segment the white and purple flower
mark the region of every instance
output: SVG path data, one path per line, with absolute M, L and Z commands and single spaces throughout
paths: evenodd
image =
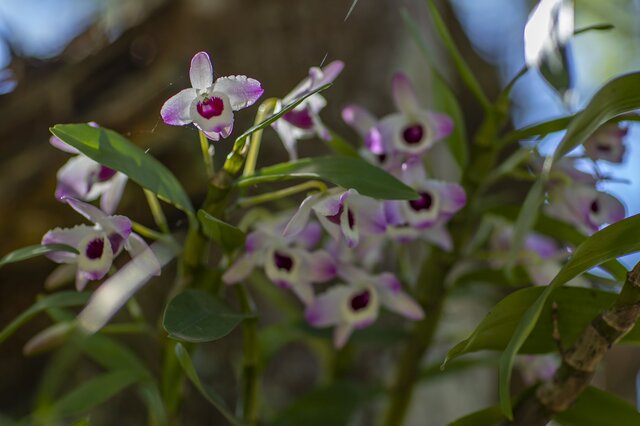
M 334 345 L 338 348 L 343 347 L 354 330 L 368 327 L 376 321 L 381 306 L 412 320 L 420 320 L 425 316 L 422 308 L 408 294 L 404 292 L 398 279 L 392 273 L 384 273 L 377 275 L 372 275 L 353 267 L 346 266 L 339 268 L 339 276 L 348 284 L 337 284 L 315 298 L 315 302 L 306 308 L 305 317 L 312 326 L 321 328 L 334 326 Z
M 381 119 L 373 129 L 368 137 L 369 148 L 375 155 L 383 155 L 396 152 L 411 156 L 422 155 L 437 142 L 447 137 L 453 131 L 453 123 L 450 117 L 444 114 L 425 110 L 419 104 L 416 93 L 408 77 L 402 73 L 396 73 L 393 78 L 392 85 L 393 98 L 399 112 L 387 116 Z
M 336 265 L 332 257 L 324 250 L 311 251 L 321 239 L 321 227 L 316 223 L 308 223 L 299 234 L 292 238 L 286 238 L 282 236 L 282 224 L 266 224 L 260 229 L 248 234 L 245 244 L 245 251 L 230 267 L 223 275 L 223 281 L 227 284 L 235 284 L 248 277 L 256 267 L 263 266 L 267 276 L 273 283 L 282 288 L 289 289 L 306 305 L 313 303 L 314 295 L 312 284 L 328 281 L 336 276 Z
M 51 136 L 50 141 L 51 145 L 65 152 L 76 155 L 58 170 L 55 196 L 60 202 L 68 197 L 84 201 L 92 201 L 100 198 L 100 208 L 108 214 L 114 213 L 120 201 L 127 182 L 127 176 L 110 168 L 100 164 L 82 154 L 78 150 L 64 142 L 56 136 Z M 90 121 L 89 125 L 93 127 L 100 127 L 95 123 Z
M 318 93 L 310 96 L 292 110 L 287 113 L 280 119 L 274 122 L 272 126 L 277 132 L 292 160 L 297 159 L 297 140 L 311 138 L 317 136 L 324 140 L 331 140 L 331 134 L 322 122 L 319 116 L 320 111 L 326 106 L 326 99 Z M 308 93 L 334 81 L 344 68 L 344 63 L 340 61 L 334 61 L 322 68 L 313 67 L 309 70 L 309 76 L 301 82 L 277 104 L 274 113 L 278 112 L 285 106 L 295 101 Z
M 42 237 L 42 244 L 64 244 L 74 248 L 80 253 L 54 252 L 45 255 L 56 263 L 76 265 L 76 288 L 82 291 L 88 282 L 103 279 L 111 268 L 114 260 L 123 250 L 128 251 L 132 257 L 136 256 L 150 249 L 141 237 L 132 232 L 132 223 L 127 217 L 119 215 L 110 216 L 94 206 L 72 198 L 67 198 L 63 200 L 79 213 L 94 223 L 94 226 L 84 225 L 78 225 L 72 228 L 56 228 L 49 231 Z M 160 267 L 157 263 L 152 266 L 154 275 L 160 275 Z
M 554 187 L 549 191 L 549 203 L 546 207 L 546 212 L 553 217 L 573 224 L 588 235 L 598 231 L 602 225 L 616 222 L 625 218 L 625 206 L 613 195 L 600 191 L 589 185 L 576 184 L 571 186 L 565 185 Z
M 381 203 L 371 198 L 361 195 L 354 189 L 331 191 L 328 194 L 324 193 L 310 195 L 302 202 L 299 208 L 287 225 L 283 234 L 287 237 L 294 237 L 306 226 L 312 210 L 329 234 L 336 240 L 344 240 L 349 248 L 353 248 L 358 244 L 361 232 L 367 235 L 376 235 L 383 234 L 386 229 L 386 222 Z
M 452 241 L 444 225 L 466 205 L 466 194 L 463 188 L 456 183 L 426 179 L 412 185 L 419 195 L 417 200 L 389 200 L 384 202 L 384 210 L 388 228 L 388 233 L 393 237 L 401 242 L 407 242 L 420 237 L 446 250 L 452 250 Z
M 628 128 L 620 126 L 619 124 L 609 123 L 599 128 L 584 144 L 586 155 L 593 160 L 602 160 L 614 163 L 622 163 L 625 152 L 625 148 L 624 139 L 628 132 Z
M 253 105 L 260 97 L 264 91 L 259 81 L 242 75 L 223 77 L 213 80 L 214 72 L 209 56 L 206 52 L 198 52 L 191 60 L 190 77 L 192 88 L 184 89 L 166 101 L 161 110 L 161 116 L 166 124 L 180 126 L 192 123 L 211 140 L 215 141 L 230 136 L 234 120 L 233 112 Z

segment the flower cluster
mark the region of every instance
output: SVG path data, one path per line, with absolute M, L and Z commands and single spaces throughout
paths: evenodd
M 625 218 L 625 206 L 614 196 L 598 189 L 598 183 L 609 178 L 597 173 L 597 162 L 602 161 L 614 163 L 621 163 L 625 152 L 624 139 L 628 130 L 617 124 L 607 124 L 595 132 L 584 144 L 585 155 L 596 172 L 592 173 L 580 168 L 583 157 L 566 157 L 556 163 L 551 172 L 551 177 L 548 190 L 548 203 L 545 207 L 545 211 L 550 216 L 572 224 L 587 235 L 591 234 L 599 230 L 602 225 L 613 223 Z M 534 167 L 540 169 L 543 161 L 536 157 Z
M 405 291 L 398 277 L 389 272 L 379 271 L 381 254 L 392 245 L 405 244 L 420 238 L 448 251 L 453 247 L 445 224 L 466 204 L 466 194 L 458 183 L 436 179 L 430 176 L 423 165 L 423 160 L 433 146 L 451 133 L 453 124 L 446 115 L 425 110 L 420 105 L 409 79 L 404 74 L 397 74 L 393 79 L 394 98 L 398 111 L 378 120 L 361 107 L 350 105 L 343 110 L 343 117 L 363 139 L 362 157 L 382 168 L 416 190 L 420 197 L 414 200 L 378 200 L 362 195 L 354 188 L 334 188 L 307 196 L 293 215 L 260 223 L 247 239 L 244 252 L 223 276 L 225 283 L 233 284 L 245 279 L 256 266 L 262 267 L 270 280 L 280 287 L 290 289 L 305 306 L 305 318 L 310 325 L 317 327 L 334 327 L 334 345 L 342 348 L 354 330 L 369 326 L 376 320 L 382 307 L 412 320 L 418 320 L 425 316 L 421 306 Z M 291 155 L 295 159 L 295 141 L 303 135 L 315 135 L 325 140 L 328 136 L 316 113 L 325 103 L 314 100 L 316 93 L 274 124 Z M 287 103 L 334 79 L 342 69 L 342 62 L 335 61 L 322 69 L 312 68 L 310 76 L 284 99 Z M 323 283 L 324 291 L 314 292 L 314 283 Z M 322 229 L 330 237 L 324 239 Z

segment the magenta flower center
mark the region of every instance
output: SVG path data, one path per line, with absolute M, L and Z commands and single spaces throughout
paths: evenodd
M 104 247 L 104 238 L 94 239 L 94 240 L 90 241 L 86 248 L 85 254 L 87 258 L 93 260 L 101 258 L 103 253 Z
M 409 204 L 413 210 L 418 211 L 425 210 L 429 210 L 433 203 L 433 198 L 430 193 L 424 192 L 419 194 L 420 198 L 416 200 L 409 200 Z
M 421 142 L 424 134 L 424 130 L 422 124 L 413 124 L 415 125 L 408 126 L 404 129 L 402 134 L 404 141 L 408 144 L 412 145 L 417 144 Z
M 357 294 L 351 298 L 350 303 L 351 308 L 355 311 L 358 311 L 364 309 L 368 306 L 370 299 L 370 294 L 369 290 L 365 290 L 362 292 Z
M 223 113 L 224 109 L 224 103 L 222 99 L 218 97 L 212 97 L 204 100 L 198 103 L 196 108 L 199 114 L 204 118 L 208 119 L 219 116 Z
M 600 207 L 597 199 L 590 204 L 590 211 L 595 214 L 598 214 Z
M 293 110 L 285 114 L 283 117 L 286 121 L 299 128 L 307 130 L 313 128 L 314 122 L 307 108 L 299 111 Z
M 99 171 L 98 174 L 98 181 L 100 182 L 104 182 L 108 180 L 114 176 L 117 172 L 116 170 L 110 168 L 105 166 L 101 166 Z
M 340 225 L 341 216 L 345 208 L 341 205 L 337 213 L 333 215 L 325 217 L 331 222 L 337 225 Z M 348 225 L 350 229 L 353 229 L 355 225 L 355 219 L 353 214 L 351 210 L 349 209 L 347 213 L 347 215 Z
M 598 144 L 596 148 L 597 148 L 597 150 L 604 153 L 608 153 L 611 152 L 612 148 L 610 145 L 606 144 Z
M 275 251 L 274 254 L 274 260 L 276 267 L 280 270 L 285 270 L 289 273 L 293 267 L 294 263 L 293 258 L 282 253 Z

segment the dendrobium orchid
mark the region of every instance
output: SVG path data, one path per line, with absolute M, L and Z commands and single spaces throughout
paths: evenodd
M 426 179 L 412 185 L 421 197 L 415 200 L 389 200 L 384 202 L 384 209 L 389 235 L 402 242 L 407 242 L 417 238 L 421 238 L 437 245 L 445 250 L 452 250 L 452 241 L 444 225 L 450 220 L 452 216 L 464 207 L 466 203 L 466 194 L 463 188 L 456 183 Z
M 221 77 L 213 81 L 214 71 L 209 56 L 206 52 L 199 52 L 192 59 L 189 75 L 192 87 L 181 91 L 166 101 L 161 110 L 161 116 L 166 124 L 180 126 L 192 123 L 211 140 L 215 141 L 229 136 L 232 131 L 234 119 L 233 112 L 253 105 L 260 97 L 264 91 L 259 81 L 242 75 Z
M 307 307 L 304 318 L 313 326 L 318 328 L 334 326 L 334 345 L 338 348 L 343 347 L 354 330 L 366 328 L 376 321 L 381 305 L 390 310 L 412 320 L 420 320 L 425 316 L 421 306 L 402 290 L 399 280 L 392 274 L 387 272 L 377 275 L 371 275 L 354 267 L 345 265 L 339 268 L 339 277 L 347 284 L 337 284 L 315 298 L 315 302 Z
M 150 249 L 141 237 L 132 232 L 132 223 L 127 217 L 119 215 L 108 215 L 93 205 L 68 197 L 63 199 L 76 211 L 94 223 L 94 226 L 84 225 L 78 225 L 72 228 L 56 228 L 47 232 L 42 239 L 42 244 L 64 244 L 74 248 L 80 253 L 61 252 L 52 252 L 45 255 L 56 263 L 77 265 L 75 285 L 78 290 L 83 290 L 88 282 L 102 279 L 110 271 L 114 259 L 125 249 L 133 257 Z M 160 275 L 160 265 L 156 264 L 151 266 L 155 275 Z
M 103 211 L 108 214 L 114 213 L 120 201 L 128 179 L 126 175 L 96 162 L 82 154 L 75 148 L 65 143 L 56 136 L 52 136 L 49 143 L 58 149 L 75 155 L 57 172 L 57 185 L 55 193 L 56 199 L 63 201 L 68 197 L 84 201 L 93 201 L 100 197 L 100 206 Z M 90 122 L 91 127 L 99 127 L 96 123 Z
M 282 236 L 282 224 L 266 224 L 248 235 L 245 244 L 245 251 L 223 275 L 223 281 L 227 284 L 235 284 L 249 276 L 255 267 L 262 266 L 267 276 L 273 283 L 282 288 L 289 289 L 305 304 L 313 304 L 314 296 L 312 284 L 328 281 L 336 276 L 336 266 L 332 257 L 324 250 L 311 251 L 321 238 L 321 228 L 316 222 L 310 222 L 303 228 L 299 234 L 292 238 L 286 238 Z
M 453 131 L 453 122 L 447 115 L 426 110 L 421 107 L 414 89 L 408 77 L 402 73 L 396 73 L 393 78 L 392 85 L 393 99 L 399 112 L 391 114 L 381 119 L 372 130 L 368 138 L 370 144 L 369 148 L 375 155 L 382 155 L 397 152 L 407 155 L 422 155 L 437 142 L 448 136 Z
M 386 223 L 381 203 L 371 198 L 360 195 L 355 189 L 343 190 L 336 189 L 327 194 L 320 193 L 308 196 L 302 203 L 287 225 L 283 234 L 290 238 L 298 234 L 304 227 L 309 219 L 312 210 L 320 222 L 330 235 L 337 240 L 344 240 L 349 248 L 353 248 L 358 244 L 361 232 L 368 235 L 383 234 L 386 229 Z
M 593 160 L 602 160 L 614 163 L 622 163 L 625 152 L 625 148 L 624 139 L 628 132 L 628 128 L 620 126 L 619 124 L 609 123 L 599 128 L 584 144 L 586 155 Z
M 616 222 L 625 218 L 625 206 L 611 194 L 599 191 L 592 186 L 576 184 L 571 186 L 565 185 L 555 187 L 550 190 L 549 197 L 549 203 L 546 207 L 546 212 L 551 216 L 570 223 L 576 226 L 585 233 L 590 234 L 598 231 L 602 225 Z
M 289 154 L 291 160 L 297 159 L 297 140 L 310 138 L 317 136 L 324 140 L 331 140 L 331 134 L 322 122 L 319 116 L 320 111 L 326 106 L 326 99 L 318 93 L 310 96 L 292 110 L 287 113 L 280 119 L 274 122 L 272 126 L 281 139 L 285 148 Z M 274 113 L 278 112 L 284 107 L 294 102 L 306 94 L 334 81 L 344 68 L 344 63 L 340 61 L 334 61 L 322 68 L 312 67 L 309 71 L 309 76 L 301 82 L 277 104 Z

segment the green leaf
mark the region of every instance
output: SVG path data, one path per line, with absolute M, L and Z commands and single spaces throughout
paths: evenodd
M 448 114 L 452 119 L 454 123 L 453 132 L 446 140 L 450 150 L 460 167 L 464 168 L 468 161 L 468 152 L 466 130 L 461 108 L 455 95 L 450 86 L 439 71 L 435 67 L 432 56 L 432 50 L 427 45 L 419 30 L 418 26 L 407 10 L 403 7 L 401 14 L 406 28 L 432 70 L 433 79 L 434 105 L 435 109 L 440 110 Z
M 528 336 L 519 353 L 536 354 L 552 352 L 557 349 L 552 336 L 552 323 L 551 306 L 554 301 L 558 307 L 558 321 L 561 337 L 565 346 L 570 346 L 584 329 L 594 318 L 612 305 L 616 298 L 616 294 L 599 290 L 573 287 L 567 287 L 558 289 L 544 304 L 540 317 L 532 331 Z M 545 287 L 529 287 L 512 293 L 495 305 L 474 331 L 470 337 L 459 343 L 448 352 L 446 362 L 465 354 L 485 350 L 503 351 L 508 344 L 517 326 L 517 322 L 544 291 Z M 640 327 L 634 329 L 623 338 L 622 343 L 633 344 L 640 344 Z
M 297 161 L 279 164 L 261 169 L 254 175 L 239 179 L 238 186 L 243 187 L 263 182 L 275 181 L 294 178 L 320 179 L 343 187 L 356 189 L 362 195 L 380 199 L 415 199 L 419 197 L 415 191 L 385 171 L 361 159 L 343 156 L 328 156 L 322 157 L 302 159 Z
M 531 232 L 539 214 L 539 207 L 542 203 L 544 199 L 545 179 L 538 179 L 532 186 L 527 195 L 520 210 L 517 220 L 514 226 L 512 242 L 505 269 L 508 277 L 512 277 L 517 258 L 520 254 L 526 240 L 527 235 Z
M 449 424 L 449 426 L 491 426 L 500 424 L 505 418 L 501 411 L 499 406 L 492 406 L 472 413 L 461 418 Z
M 168 304 L 164 314 L 163 325 L 171 338 L 181 341 L 190 342 L 205 342 L 217 340 L 229 334 L 247 315 L 234 312 L 220 300 L 209 294 L 198 290 L 187 290 L 174 297 Z
M 635 72 L 618 77 L 608 82 L 593 96 L 586 107 L 572 119 L 567 128 L 567 132 L 561 141 L 554 154 L 554 161 L 556 161 L 582 143 L 600 127 L 607 122 L 617 116 L 637 110 L 640 106 L 640 72 Z
M 456 46 L 446 24 L 439 12 L 433 0 L 427 0 L 427 5 L 436 31 L 440 37 L 464 83 L 465 83 L 471 92 L 477 99 L 485 111 L 492 109 L 491 103 L 487 97 L 478 81 Z
M 38 314 L 50 308 L 60 308 L 84 305 L 88 300 L 90 296 L 90 292 L 64 291 L 40 298 L 36 303 L 23 312 L 9 324 L 0 332 L 0 344 L 13 334 L 19 328 Z
M 344 138 L 333 131 L 330 131 L 331 136 L 330 140 L 326 142 L 329 147 L 337 154 L 342 155 L 359 158 L 360 157 L 357 149 L 344 139 Z
M 175 348 L 175 353 L 182 368 L 189 379 L 202 395 L 208 401 L 233 425 L 240 426 L 244 424 L 244 423 L 233 415 L 229 410 L 220 395 L 210 387 L 201 382 L 190 357 L 186 349 L 182 345 L 178 343 Z
M 107 372 L 106 373 L 93 378 L 81 384 L 64 396 L 53 405 L 52 412 L 56 417 L 67 417 L 82 414 L 103 403 L 140 379 L 140 375 L 131 370 Z
M 300 425 L 311 426 L 342 425 L 350 424 L 354 413 L 361 404 L 375 396 L 376 392 L 369 387 L 346 382 L 337 382 L 327 387 L 310 392 L 294 402 L 277 416 L 271 424 L 275 426 L 296 426 Z
M 261 122 L 253 126 L 236 138 L 235 143 L 243 143 L 244 140 L 253 133 L 262 129 L 268 126 L 296 107 L 306 99 L 315 94 L 323 91 L 332 86 L 332 83 L 328 83 L 308 93 L 285 106 L 278 112 L 270 116 Z
M 88 417 L 81 419 L 74 423 L 73 424 L 72 426 L 89 426 L 90 424 L 90 418 Z
M 229 253 L 243 246 L 247 235 L 239 229 L 209 214 L 203 210 L 198 210 L 198 218 L 202 226 L 202 231 L 207 237 L 220 245 L 225 252 Z
M 638 229 L 640 229 L 640 215 L 635 215 L 608 226 L 586 239 L 581 245 L 577 247 L 572 256 L 542 293 L 523 315 L 501 359 L 500 372 L 500 395 L 501 407 L 506 416 L 511 418 L 511 407 L 509 395 L 509 386 L 512 367 L 517 354 L 534 328 L 538 320 L 547 299 L 553 292 L 567 282 L 584 272 L 605 262 L 640 250 L 640 240 L 637 236 Z
M 114 131 L 103 128 L 95 128 L 86 124 L 59 124 L 50 129 L 53 134 L 88 157 L 99 163 L 123 173 L 136 183 L 154 193 L 161 199 L 174 205 L 185 212 L 191 217 L 194 213 L 190 200 L 176 177 L 162 164 L 123 136 Z
M 10 263 L 13 263 L 25 260 L 52 252 L 58 252 L 62 251 L 76 254 L 79 252 L 76 249 L 70 246 L 62 244 L 49 244 L 47 245 L 34 245 L 18 249 L 11 252 L 0 258 L 0 267 Z
M 568 410 L 554 416 L 554 421 L 563 426 L 600 426 L 605 425 L 628 426 L 635 426 L 640 424 L 640 414 L 635 407 L 615 395 L 593 387 L 588 387 Z

